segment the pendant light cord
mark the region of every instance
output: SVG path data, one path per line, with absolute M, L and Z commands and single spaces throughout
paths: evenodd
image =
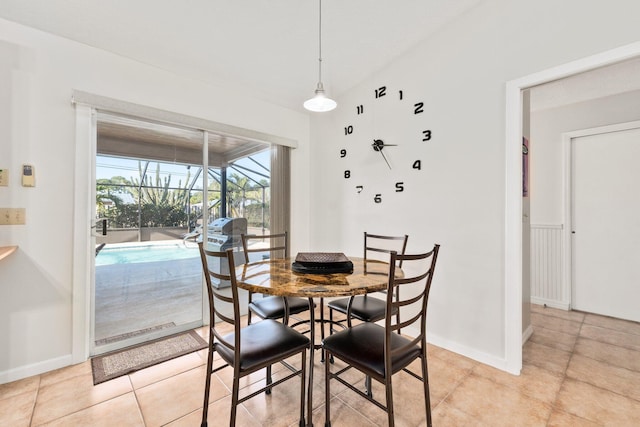
M 321 64 L 322 60 L 322 0 L 319 0 L 319 81 L 321 84 L 322 80 L 322 75 L 321 77 L 322 68 Z

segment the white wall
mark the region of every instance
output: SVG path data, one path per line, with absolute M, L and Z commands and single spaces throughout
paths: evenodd
M 564 221 L 562 185 L 563 179 L 563 158 L 562 133 L 633 121 L 640 120 L 640 91 L 636 90 L 592 100 L 579 102 L 559 107 L 533 111 L 531 115 L 531 135 L 532 153 L 531 164 L 533 169 L 531 186 L 532 198 L 531 215 L 532 223 L 538 224 L 559 225 Z M 599 80 L 592 83 L 595 85 L 607 83 Z M 535 97 L 536 89 L 532 90 L 532 97 Z
M 308 244 L 309 214 L 308 190 L 309 120 L 307 115 L 253 99 L 238 89 L 208 86 L 114 55 L 0 19 L 0 168 L 10 170 L 10 187 L 0 187 L 0 207 L 18 207 L 26 209 L 27 224 L 23 226 L 0 226 L 0 245 L 19 245 L 19 251 L 0 263 L 0 383 L 69 364 L 72 348 L 72 310 L 73 224 L 75 129 L 75 111 L 70 101 L 74 89 L 297 140 L 300 147 L 292 152 L 292 192 L 295 196 L 292 205 L 292 247 L 306 248 Z M 22 163 L 34 164 L 36 172 L 36 188 L 20 187 L 19 169 Z
M 339 248 L 347 253 L 361 253 L 362 231 L 409 234 L 409 251 L 424 250 L 436 242 L 442 245 L 429 307 L 430 338 L 432 342 L 501 368 L 505 368 L 505 330 L 512 325 L 505 325 L 505 292 L 509 285 L 504 279 L 505 179 L 505 82 L 640 40 L 640 31 L 635 18 L 640 11 L 640 3 L 629 1 L 600 2 L 572 0 L 564 2 L 496 0 L 484 2 L 464 16 L 369 78 L 338 99 L 339 107 L 335 111 L 312 122 L 312 223 L 311 246 L 320 249 Z M 392 196 L 380 205 L 360 200 L 342 176 L 344 165 L 338 155 L 340 149 L 352 143 L 344 138 L 343 126 L 356 122 L 355 108 L 357 104 L 374 105 L 373 90 L 382 85 L 402 89 L 414 99 L 425 101 L 428 124 L 434 133 L 418 184 L 398 197 Z M 365 183 L 381 181 L 384 168 L 364 168 L 369 158 L 361 157 L 352 163 L 366 174 Z M 381 113 L 368 125 L 407 127 L 407 123 Z M 360 140 L 358 144 L 370 144 L 375 130 Z

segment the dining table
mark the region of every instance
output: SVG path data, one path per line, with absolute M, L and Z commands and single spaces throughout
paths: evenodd
M 310 314 L 309 322 L 311 347 L 310 351 L 307 390 L 307 426 L 312 426 L 314 350 L 321 348 L 321 344 L 315 344 L 316 330 L 315 324 L 319 323 L 321 327 L 321 337 L 324 338 L 324 327 L 328 320 L 324 318 L 323 299 L 333 297 L 347 297 L 386 290 L 388 282 L 389 266 L 388 262 L 357 257 L 348 257 L 353 264 L 353 271 L 348 273 L 335 273 L 329 274 L 296 272 L 292 268 L 293 258 L 271 259 L 243 264 L 236 267 L 235 271 L 237 287 L 256 293 L 286 297 L 304 297 L 309 298 Z M 319 299 L 320 319 L 315 318 L 315 299 Z M 402 269 L 396 268 L 396 276 L 403 277 Z

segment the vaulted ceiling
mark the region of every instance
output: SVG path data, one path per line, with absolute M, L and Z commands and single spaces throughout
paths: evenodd
M 318 0 L 27 0 L 0 0 L 0 17 L 99 48 L 191 78 L 217 85 L 225 85 L 283 106 L 302 111 L 302 102 L 312 96 L 318 79 Z M 478 4 L 482 0 L 323 0 L 322 5 L 322 31 L 323 81 L 328 94 L 336 96 L 355 85 L 457 17 Z

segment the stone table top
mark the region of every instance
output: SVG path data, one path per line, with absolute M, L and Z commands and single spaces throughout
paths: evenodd
M 362 294 L 384 290 L 387 286 L 389 269 L 388 263 L 370 259 L 365 262 L 364 258 L 348 257 L 353 262 L 354 268 L 353 273 L 317 274 L 299 273 L 292 271 L 291 265 L 294 260 L 293 258 L 267 260 L 239 265 L 235 270 L 238 287 L 254 292 L 259 293 L 280 296 L 292 296 L 312 298 L 347 296 Z M 403 272 L 397 267 L 396 275 L 402 278 Z

